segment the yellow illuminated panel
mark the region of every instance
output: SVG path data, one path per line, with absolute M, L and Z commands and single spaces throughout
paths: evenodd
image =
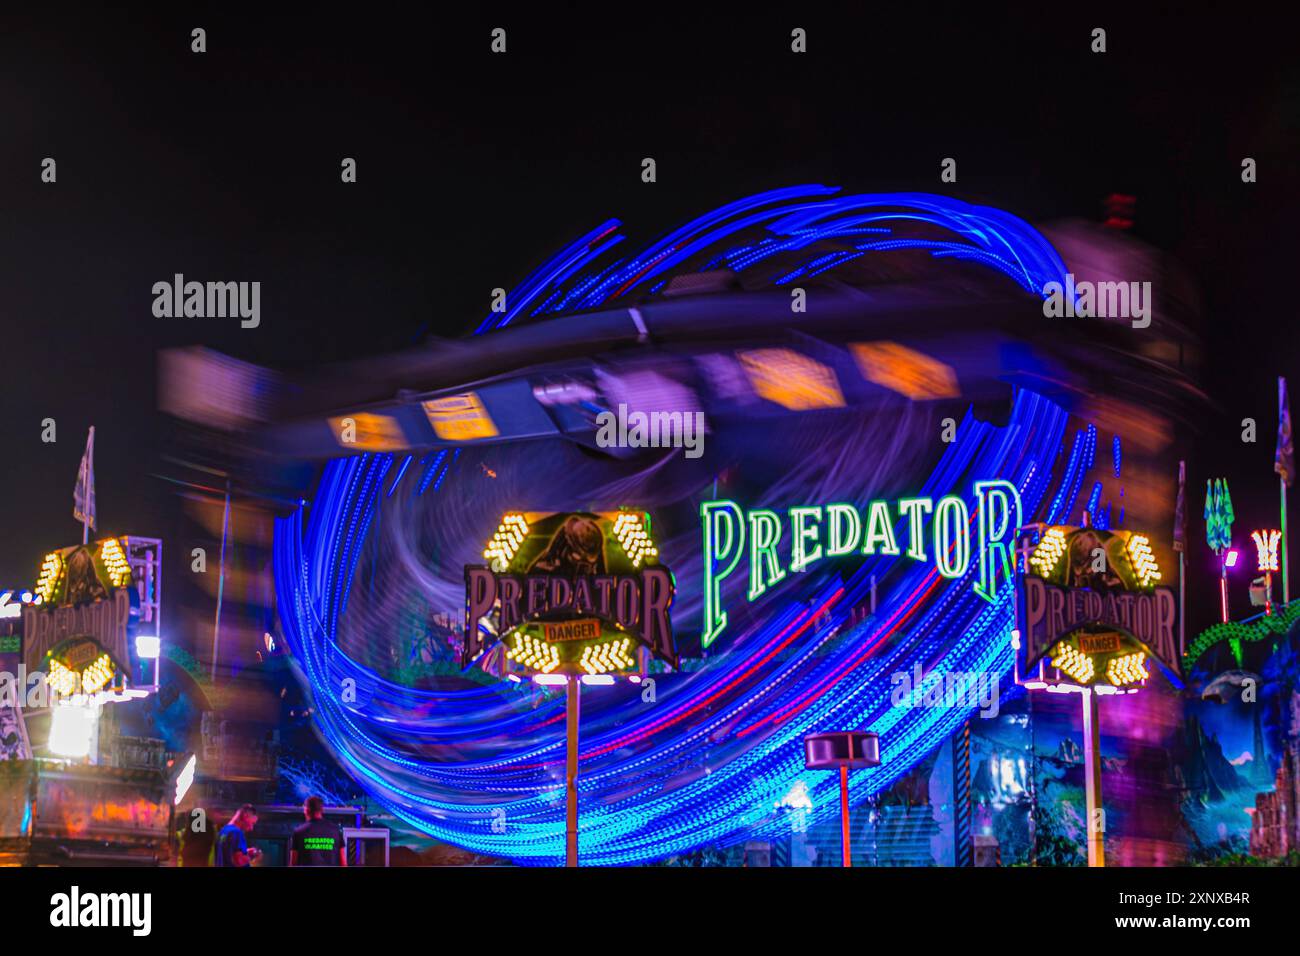
M 407 442 L 396 420 L 390 416 L 361 412 L 346 416 L 330 418 L 330 423 L 337 441 L 342 448 L 366 451 L 390 451 L 406 447 Z
M 1095 674 L 1095 668 L 1090 656 L 1084 654 L 1065 642 L 1061 642 L 1055 647 L 1051 665 L 1066 674 L 1079 684 L 1083 685 L 1091 682 Z
M 613 531 L 623 550 L 635 567 L 639 567 L 645 558 L 657 556 L 657 550 L 644 526 L 642 515 L 625 512 L 618 515 L 615 520 Z
M 51 658 L 48 665 L 48 684 L 56 696 L 67 697 L 78 693 L 95 694 L 111 684 L 116 673 L 110 656 L 106 652 L 101 652 L 83 668 L 77 669 L 77 660 L 62 660 Z M 73 650 L 83 650 L 79 647 Z
M 1043 536 L 1030 558 L 1030 563 L 1034 571 L 1041 577 L 1048 577 L 1051 573 L 1066 548 L 1066 535 L 1060 528 L 1050 528 Z
M 110 683 L 114 675 L 114 671 L 110 657 L 106 653 L 101 655 L 83 670 L 81 676 L 82 692 L 89 694 L 97 693 Z
M 473 392 L 423 401 L 422 407 L 436 434 L 446 441 L 467 441 L 498 436 L 498 430 L 477 395 Z
M 62 572 L 63 564 L 62 558 L 58 552 L 52 552 L 46 556 L 43 562 L 38 581 L 36 591 L 44 603 L 48 604 L 52 602 Z
M 627 652 L 632 640 L 626 638 L 621 638 L 584 648 L 579 664 L 587 673 L 592 675 L 603 674 L 632 667 L 635 661 Z
M 492 540 L 483 553 L 484 558 L 488 560 L 493 570 L 500 573 L 505 571 L 530 530 L 528 524 L 523 514 L 511 513 L 504 516 Z
M 130 568 L 119 541 L 115 538 L 108 538 L 101 543 L 100 558 L 104 564 L 114 587 L 119 588 L 129 583 L 131 576 Z
M 520 632 L 515 635 L 513 647 L 507 645 L 506 652 L 507 658 L 515 661 L 526 668 L 543 673 L 549 673 L 560 665 L 560 653 L 558 647 L 537 639 L 526 633 Z
M 845 402 L 833 370 L 825 365 L 789 349 L 774 348 L 742 352 L 738 355 L 754 391 L 761 397 L 791 410 L 800 411 L 820 408 L 843 407 Z
M 57 660 L 51 660 L 49 664 L 48 685 L 57 696 L 69 696 L 75 693 L 79 684 L 79 674 L 74 670 L 65 666 Z
M 1154 586 L 1162 577 L 1149 545 L 1149 540 L 1145 535 L 1133 534 L 1129 538 L 1127 544 L 1128 554 L 1139 583 L 1144 588 Z
M 1106 677 L 1114 686 L 1123 686 L 1148 680 L 1149 675 L 1144 666 L 1145 654 L 1139 651 L 1128 655 L 1112 658 L 1107 668 Z
M 930 400 L 957 397 L 959 393 L 957 380 L 952 368 L 924 354 L 895 342 L 881 341 L 870 343 L 852 343 L 850 349 L 864 377 L 870 381 L 914 400 Z

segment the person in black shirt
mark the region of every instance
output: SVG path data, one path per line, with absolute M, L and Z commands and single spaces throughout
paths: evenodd
M 339 825 L 324 820 L 324 801 L 318 796 L 312 795 L 304 802 L 303 809 L 306 822 L 295 829 L 291 841 L 289 863 L 291 867 L 347 866 L 343 832 Z

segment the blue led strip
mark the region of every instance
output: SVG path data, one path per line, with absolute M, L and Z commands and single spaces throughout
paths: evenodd
M 857 800 L 895 780 L 969 715 L 940 709 L 902 710 L 888 706 L 889 674 L 909 669 L 914 658 L 941 669 L 1006 671 L 1011 659 L 1004 639 L 1012 615 L 1008 588 L 995 606 L 974 598 L 966 582 L 940 587 L 906 641 L 859 666 L 773 732 L 733 745 L 714 774 L 677 786 L 673 769 L 711 762 L 717 731 L 742 715 L 749 721 L 779 712 L 789 700 L 856 652 L 871 623 L 831 654 L 817 654 L 831 630 L 843 624 L 844 612 L 833 614 L 800 642 L 802 652 L 765 671 L 706 718 L 620 757 L 603 758 L 583 771 L 584 837 L 589 862 L 628 863 L 695 846 L 779 832 L 789 821 L 756 813 L 772 794 L 803 776 L 799 742 L 803 734 L 829 724 L 869 727 L 884 734 L 887 768 L 854 776 Z M 430 716 L 397 721 L 393 713 L 410 710 L 423 693 L 389 685 L 333 650 L 339 611 L 327 618 L 309 613 L 317 603 L 305 587 L 309 567 L 332 567 L 349 580 L 366 519 L 333 506 L 338 499 L 366 513 L 376 506 L 375 474 L 385 471 L 385 456 L 366 456 L 328 465 L 307 529 L 300 512 L 277 527 L 276 567 L 287 640 L 316 693 L 319 725 L 331 749 L 373 796 L 398 815 L 440 839 L 527 862 L 554 863 L 563 857 L 562 809 L 554 804 L 555 783 L 548 771 L 514 769 L 562 754 L 560 734 L 506 755 L 439 765 L 412 758 L 401 743 L 430 721 Z M 1005 432 L 967 417 L 936 472 L 954 483 L 969 469 L 986 469 L 994 458 L 1022 457 Z M 787 626 L 839 581 L 822 581 L 812 587 L 812 599 L 793 601 L 728 654 L 715 657 L 705 684 L 681 702 L 661 702 L 682 709 L 749 663 L 744 649 Z M 1027 416 L 1041 419 L 1027 430 L 1058 444 L 1065 415 L 1039 397 L 1021 392 L 1011 426 L 1020 429 Z M 600 723 L 622 727 L 594 733 L 584 726 L 584 738 L 593 750 L 609 737 L 631 734 L 646 717 L 622 712 Z M 480 700 L 441 717 L 462 723 L 495 706 Z M 501 807 L 512 824 L 506 834 L 493 834 L 486 806 Z M 343 705 L 332 690 L 349 677 L 358 682 L 357 703 Z M 896 593 L 921 585 L 928 569 L 910 564 Z M 636 798 L 615 799 L 631 778 L 643 782 Z M 846 585 L 860 587 L 870 568 L 865 564 Z M 814 819 L 822 814 L 817 795 L 824 785 L 813 781 Z M 835 803 L 827 791 L 825 814 L 833 815 Z
M 913 222 L 943 229 L 956 238 L 886 238 L 854 245 L 859 253 L 909 249 L 925 249 L 938 258 L 953 257 L 978 262 L 1010 277 L 1028 291 L 1041 296 L 1047 282 L 1064 280 L 1065 266 L 1052 246 L 1026 222 L 1003 211 L 924 193 L 837 195 L 838 188 L 807 184 L 760 193 L 713 210 L 657 240 L 638 253 L 598 268 L 595 262 L 623 241 L 617 219 L 610 219 L 567 246 L 506 294 L 506 311 L 489 313 L 478 326 L 478 333 L 504 327 L 522 315 L 537 317 L 557 312 L 595 308 L 648 286 L 656 293 L 665 287 L 664 275 L 694 259 L 703 270 L 724 265 L 739 273 L 777 254 L 804 249 L 822 241 L 843 241 L 865 235 L 889 236 L 897 225 Z M 788 269 L 783 282 L 813 275 L 857 256 L 847 251 L 842 259 L 816 269 L 811 263 L 823 260 L 825 253 L 813 254 L 808 261 Z M 736 243 L 737 236 L 759 228 L 767 230 L 767 238 Z
M 970 579 L 941 581 L 930 566 L 875 554 L 846 577 L 830 566 L 811 569 L 697 670 L 663 682 L 655 707 L 642 706 L 639 694 L 589 693 L 584 707 L 580 821 L 583 862 L 610 865 L 638 863 L 691 849 L 789 833 L 790 817 L 778 805 L 798 780 L 805 784 L 812 802 L 810 825 L 837 815 L 837 777 L 803 771 L 803 735 L 832 726 L 880 732 L 883 764 L 852 775 L 851 798 L 858 802 L 898 780 L 973 715 L 970 707 L 892 707 L 890 676 L 921 663 L 926 671 L 994 672 L 1007 681 L 1011 666 L 1012 589 L 1002 586 L 993 604 L 974 595 Z M 527 864 L 556 864 L 564 857 L 562 700 L 546 692 L 508 683 L 462 691 L 422 691 L 388 681 L 339 651 L 339 629 L 361 553 L 391 471 L 390 495 L 410 464 L 385 455 L 363 455 L 327 464 L 313 506 L 277 521 L 274 554 L 277 594 L 286 640 L 316 703 L 317 727 L 331 752 L 376 802 L 420 830 L 440 840 Z M 619 289 L 659 283 L 670 264 L 735 234 L 727 225 L 760 217 L 785 238 L 742 248 L 735 261 L 760 262 L 773 247 L 804 248 L 810 235 L 843 234 L 897 217 L 899 208 L 958 233 L 970 251 L 935 241 L 934 255 L 963 254 L 1033 289 L 1065 272 L 1049 245 L 1015 217 L 937 197 L 899 196 L 821 198 L 824 194 L 777 191 L 708 215 L 615 266 L 595 267 L 593 259 L 614 237 L 598 231 L 574 244 L 529 280 L 531 308 L 566 301 L 565 282 L 588 304 Z M 1096 429 L 1077 434 L 1066 467 L 1056 469 L 1067 419 L 1060 407 L 1033 393 L 1017 389 L 1008 426 L 997 428 L 967 415 L 920 493 L 968 495 L 973 479 L 1004 477 L 1021 489 L 1026 521 L 1071 510 L 1095 455 Z M 458 479 L 446 452 L 426 458 L 415 495 Z M 849 627 L 851 610 L 869 594 L 871 576 L 890 582 L 876 615 Z M 800 268 L 813 271 L 828 263 L 822 250 Z M 423 754 L 428 743 L 442 746 L 440 760 Z M 525 312 L 525 303 L 514 303 L 504 323 Z M 356 699 L 339 691 L 354 680 Z M 765 653 L 784 642 L 782 654 Z

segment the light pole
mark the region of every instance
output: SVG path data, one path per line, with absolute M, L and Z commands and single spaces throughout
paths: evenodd
M 872 767 L 880 765 L 878 734 L 869 732 L 844 731 L 809 735 L 804 738 L 806 769 L 838 769 L 840 781 L 841 838 L 843 867 L 851 867 L 850 824 L 848 793 L 848 772 L 851 767 Z
M 567 676 L 566 701 L 567 746 L 566 761 L 566 867 L 578 867 L 578 796 L 577 785 L 579 740 L 581 679 L 574 673 Z

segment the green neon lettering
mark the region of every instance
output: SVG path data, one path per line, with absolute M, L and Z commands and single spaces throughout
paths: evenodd
M 703 529 L 703 552 L 705 572 L 704 603 L 704 627 L 701 634 L 701 644 L 708 647 L 727 626 L 728 618 L 722 607 L 721 592 L 722 581 L 731 574 L 739 563 L 744 549 L 745 532 L 741 508 L 731 500 L 702 502 L 701 513 Z
M 979 581 L 973 586 L 976 594 L 990 603 L 995 603 L 997 590 L 996 567 L 1001 564 L 1005 580 L 1012 581 L 1014 573 L 1012 550 L 1015 537 L 1023 521 L 1021 498 L 1015 486 L 1003 479 L 975 482 L 973 487 L 976 497 L 979 555 Z
M 888 506 L 885 501 L 876 500 L 869 503 L 868 508 L 867 528 L 862 553 L 896 556 L 900 553 L 894 534 Z
M 827 539 L 826 554 L 828 558 L 847 555 L 856 549 L 862 533 L 861 515 L 852 504 L 834 503 L 826 506 Z M 841 531 L 847 521 L 847 531 Z
M 792 507 L 789 512 L 792 525 L 792 545 L 791 572 L 801 572 L 822 556 L 822 547 L 820 540 L 820 523 L 822 519 L 822 507 Z M 816 544 L 811 550 L 807 550 L 805 542 L 811 540 Z M 805 523 L 813 519 L 819 523 L 815 526 L 809 527 Z
M 959 496 L 951 495 L 941 498 L 935 509 L 932 523 L 936 566 L 943 577 L 951 579 L 962 577 L 968 571 L 970 560 L 970 546 L 969 511 L 963 499 Z
M 910 518 L 909 532 L 910 536 L 907 556 L 918 561 L 927 561 L 922 530 L 922 524 L 925 515 L 933 510 L 933 501 L 928 498 L 908 498 L 899 500 L 898 504 L 899 514 Z
M 750 580 L 748 598 L 751 602 L 761 596 L 769 586 L 780 581 L 786 576 L 781 568 L 776 549 L 781 537 L 781 524 L 779 516 L 771 510 L 756 510 L 749 514 L 750 536 Z

